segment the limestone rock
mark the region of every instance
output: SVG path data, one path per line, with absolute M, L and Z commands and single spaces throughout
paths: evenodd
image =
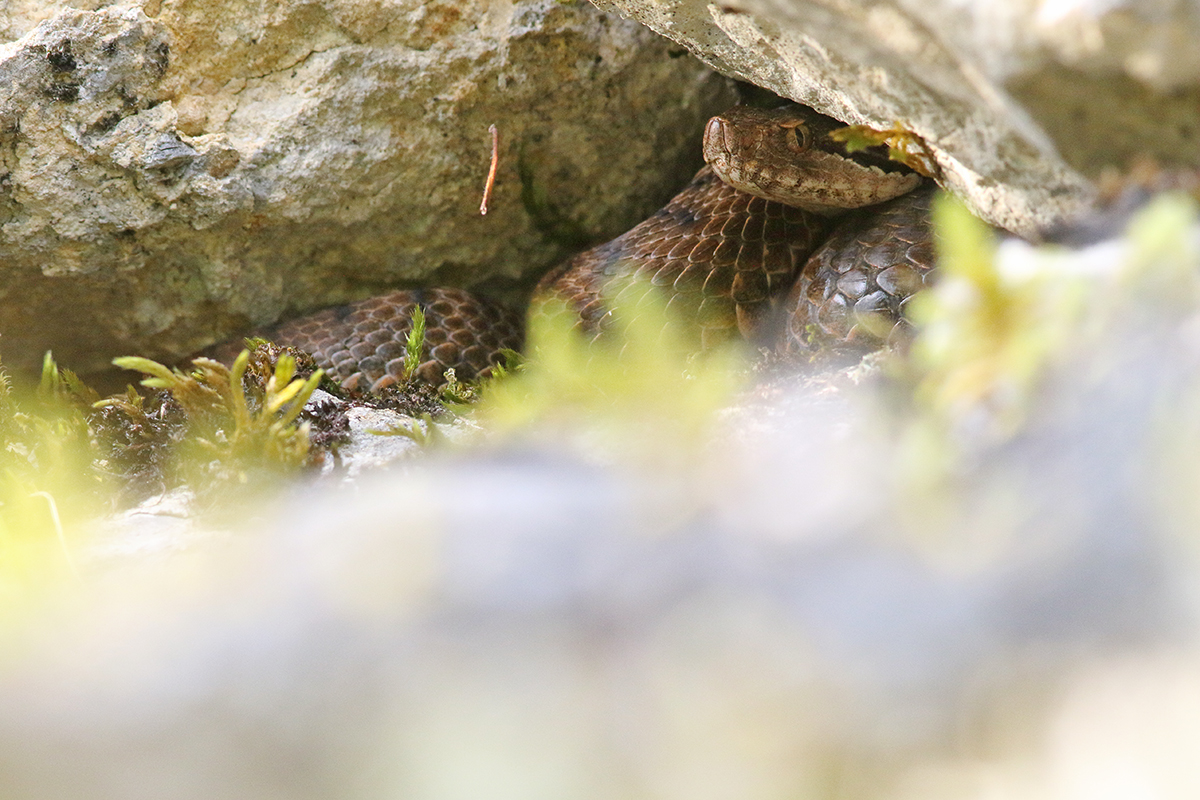
M 669 4 L 647 0 L 597 0 L 598 6 L 630 15 L 685 46 L 719 71 L 766 87 L 845 121 L 885 129 L 898 122 L 930 145 L 944 174 L 944 185 L 963 197 L 982 218 L 1026 236 L 1077 210 L 1090 193 L 1090 182 L 1106 165 L 1125 166 L 1141 154 L 1151 155 L 1168 164 L 1200 166 L 1200 57 L 1194 43 L 1200 35 L 1200 20 L 1191 4 L 1128 0 L 1105 3 L 965 2 L 958 0 L 847 0 L 843 2 L 784 2 L 780 0 L 681 0 Z
M 660 205 L 698 167 L 702 120 L 732 102 L 728 82 L 641 26 L 580 3 L 522 0 L 512 4 L 402 0 L 293 0 L 259 5 L 222 0 L 141 0 L 91 10 L 59 9 L 57 4 L 5 4 L 0 34 L 16 38 L 0 48 L 0 353 L 9 368 L 33 369 L 47 348 L 76 371 L 95 371 L 122 353 L 169 359 L 283 316 L 408 283 L 487 284 L 512 294 L 575 248 L 615 235 Z M 489 215 L 480 217 L 478 207 L 490 157 L 489 123 L 500 129 L 499 175 Z

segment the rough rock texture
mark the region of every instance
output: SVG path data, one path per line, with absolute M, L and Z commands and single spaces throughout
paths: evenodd
M 731 101 L 729 85 L 670 43 L 638 25 L 580 3 L 308 0 L 247 4 L 230 0 L 146 0 L 87 10 L 58 9 L 53 3 L 4 4 L 0 34 L 20 38 L 0 47 L 0 347 L 8 367 L 32 368 L 47 348 L 76 371 L 100 369 L 114 356 L 133 352 L 168 359 L 281 316 L 410 283 L 484 283 L 512 292 L 575 248 L 617 234 L 662 203 L 698 166 L 701 122 Z M 489 123 L 501 131 L 500 168 L 490 213 L 482 218 L 477 211 L 490 157 Z
M 981 217 L 1027 236 L 1062 215 L 1070 215 L 1090 192 L 1084 176 L 1094 177 L 1107 165 L 1123 165 L 1143 153 L 1167 162 L 1200 166 L 1200 60 L 1195 43 L 1200 36 L 1200 18 L 1192 4 L 1126 0 L 1105 3 L 965 2 L 958 0 L 730 0 L 716 5 L 703 0 L 597 0 L 597 6 L 626 13 L 682 44 L 719 71 L 756 83 L 848 122 L 886 129 L 898 121 L 932 147 L 947 186 L 966 199 Z

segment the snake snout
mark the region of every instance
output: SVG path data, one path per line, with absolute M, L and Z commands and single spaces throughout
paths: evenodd
M 721 116 L 713 116 L 705 126 L 702 149 L 705 162 L 716 167 L 720 170 L 720 165 L 728 165 L 731 159 L 731 155 L 737 147 L 736 135 L 732 127 Z
M 705 128 L 704 135 L 704 149 L 706 153 L 710 148 L 723 140 L 723 134 L 725 127 L 723 120 L 717 116 L 710 118 Z

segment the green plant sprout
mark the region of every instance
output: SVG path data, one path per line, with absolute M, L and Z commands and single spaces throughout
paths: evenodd
M 426 318 L 421 306 L 415 305 L 411 315 L 411 328 L 406 338 L 404 370 L 404 382 L 412 381 L 421 363 L 424 350 L 426 330 Z
M 288 354 L 280 355 L 270 375 L 257 375 L 258 381 L 246 379 L 252 351 L 243 350 L 230 368 L 208 358 L 194 359 L 192 374 L 187 374 L 145 358 L 129 357 L 114 359 L 115 366 L 141 372 L 149 376 L 140 382 L 144 386 L 168 391 L 187 413 L 191 427 L 189 441 L 198 449 L 197 456 L 210 458 L 219 472 L 226 473 L 238 483 L 247 483 L 251 472 L 257 470 L 271 472 L 295 470 L 305 463 L 309 452 L 309 426 L 307 422 L 297 423 L 297 417 L 324 375 L 319 369 L 306 379 L 295 377 L 296 360 Z M 114 404 L 113 400 L 100 401 L 98 407 Z

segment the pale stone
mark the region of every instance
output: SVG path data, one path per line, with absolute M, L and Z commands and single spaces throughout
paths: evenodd
M 1130 0 L 1020 0 L 1013 2 L 946 0 L 846 0 L 819 2 L 732 0 L 715 5 L 704 0 L 595 0 L 600 7 L 625 13 L 680 43 L 721 72 L 761 85 L 847 122 L 886 129 L 898 122 L 930 146 L 942 172 L 942 182 L 988 221 L 1027 236 L 1079 210 L 1092 194 L 1090 180 L 1110 166 L 1123 167 L 1144 154 L 1165 163 L 1200 166 L 1200 19 L 1193 4 Z
M 580 247 L 618 234 L 664 202 L 699 167 L 699 136 L 706 117 L 733 102 L 729 83 L 644 27 L 579 3 L 526 0 L 517 3 L 332 0 L 249 4 L 228 0 L 151 0 L 83 11 L 46 4 L 7 5 L 0 17 L 0 36 L 19 37 L 0 47 L 0 354 L 9 368 L 36 369 L 45 349 L 79 372 L 103 368 L 113 356 L 135 353 L 168 361 L 259 324 L 395 286 L 434 283 L 487 286 L 515 298 L 546 268 Z M 487 127 L 494 122 L 500 133 L 499 173 L 488 216 L 477 211 L 492 151 Z

